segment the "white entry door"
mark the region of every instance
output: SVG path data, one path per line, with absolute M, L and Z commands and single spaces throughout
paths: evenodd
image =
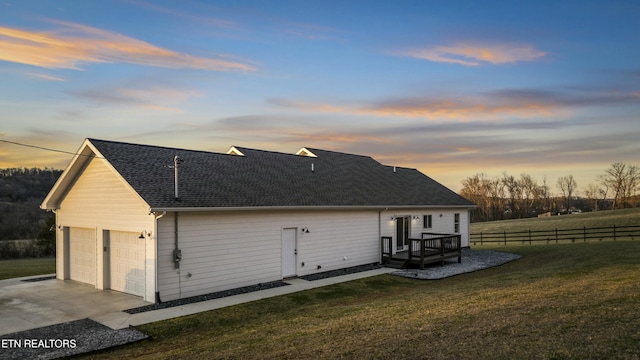
M 283 278 L 294 276 L 296 275 L 297 253 L 297 228 L 287 228 L 282 230 L 282 274 Z

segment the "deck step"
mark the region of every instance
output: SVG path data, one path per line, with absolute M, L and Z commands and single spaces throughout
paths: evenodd
M 390 259 L 383 265 L 386 267 L 400 269 L 404 268 L 406 265 L 406 260 L 402 259 Z

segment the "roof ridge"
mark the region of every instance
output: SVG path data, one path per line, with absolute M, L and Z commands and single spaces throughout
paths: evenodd
M 356 154 L 339 151 L 322 149 L 318 148 L 307 147 L 303 147 L 306 149 L 313 152 L 318 151 L 326 152 L 331 153 L 343 155 L 357 156 L 361 157 L 372 158 L 374 157 L 367 155 Z
M 160 149 L 181 151 L 202 153 L 220 155 L 229 155 L 222 152 L 219 152 L 203 150 L 190 149 L 174 147 L 153 145 L 147 144 L 142 144 L 129 142 L 109 140 L 100 139 L 92 138 L 87 138 L 88 141 L 92 143 L 96 142 L 100 142 L 113 144 L 126 145 L 137 146 L 151 148 Z

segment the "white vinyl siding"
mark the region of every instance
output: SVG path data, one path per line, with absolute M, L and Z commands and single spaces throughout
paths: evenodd
M 162 301 L 176 299 L 282 279 L 282 231 L 287 228 L 297 228 L 297 255 L 296 274 L 300 276 L 325 271 L 370 263 L 379 262 L 378 213 L 373 211 L 364 212 L 348 211 L 340 212 L 330 211 L 286 212 L 275 211 L 269 212 L 248 211 L 228 213 L 179 213 L 179 247 L 182 251 L 181 269 L 175 269 L 173 260 L 174 238 L 174 213 L 169 213 L 159 221 L 158 228 L 160 241 L 158 251 L 159 290 Z M 301 232 L 303 228 L 309 229 L 309 233 Z
M 104 223 L 107 228 L 125 230 L 135 227 L 132 231 L 141 231 L 144 224 L 150 224 L 149 208 L 139 197 L 126 186 L 122 179 L 118 176 L 99 159 L 92 159 L 86 168 L 61 203 L 58 212 L 58 220 L 66 226 L 71 223 L 75 226 L 94 227 L 99 223 Z
M 428 229 L 423 228 L 423 218 L 424 210 L 416 209 L 398 209 L 391 211 L 386 211 L 381 213 L 381 236 L 389 236 L 393 238 L 393 244 L 396 244 L 396 234 L 394 217 L 407 216 L 411 216 L 411 238 L 420 238 L 422 232 L 427 232 L 447 234 L 453 234 L 454 229 L 453 224 L 455 220 L 455 214 L 459 214 L 459 233 L 461 236 L 461 247 L 469 247 L 469 214 L 468 210 L 454 209 L 448 209 L 444 208 L 440 209 L 435 208 L 429 210 L 429 214 L 432 214 L 432 227 Z M 420 220 L 414 220 L 415 216 Z
M 109 288 L 114 282 L 114 278 L 109 281 L 109 259 L 103 250 L 105 245 L 103 237 L 104 231 L 122 231 L 140 234 L 144 230 L 151 232 L 154 227 L 154 216 L 149 213 L 149 208 L 143 200 L 128 187 L 121 177 L 106 165 L 102 159 L 95 158 L 90 160 L 60 204 L 60 209 L 56 211 L 56 219 L 58 226 L 58 247 L 56 255 L 57 271 L 57 277 L 61 279 L 70 278 L 65 268 L 70 259 L 65 259 L 65 253 L 62 227 L 93 229 L 95 233 L 93 245 L 96 249 L 94 260 L 96 269 L 93 284 L 99 289 Z M 149 236 L 146 240 L 144 259 L 140 262 L 144 263 L 144 297 L 146 301 L 154 301 L 155 279 L 154 280 L 155 252 L 154 240 Z

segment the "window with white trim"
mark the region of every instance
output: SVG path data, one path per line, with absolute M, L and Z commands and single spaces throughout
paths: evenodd
M 460 215 L 459 213 L 455 213 L 454 216 L 454 233 L 459 233 L 460 231 Z
M 423 215 L 423 227 L 426 228 L 430 229 L 433 227 L 432 220 L 432 215 L 430 214 L 426 214 L 428 215 Z

